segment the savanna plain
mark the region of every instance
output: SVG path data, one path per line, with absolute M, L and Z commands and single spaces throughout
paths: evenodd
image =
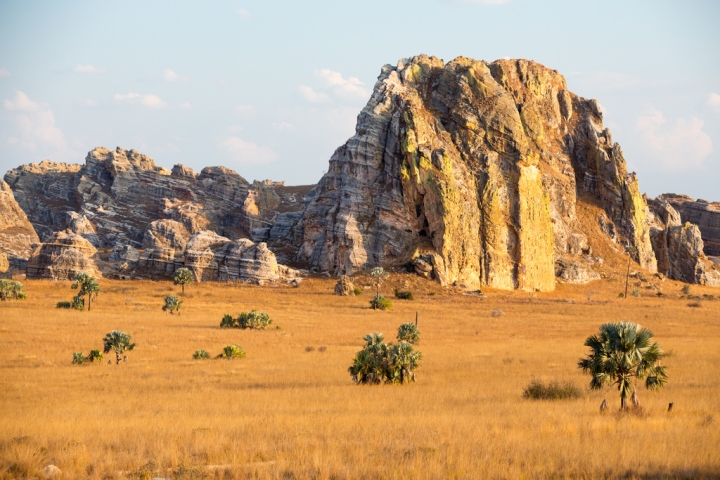
M 43 468 L 50 463 L 62 469 L 62 478 L 315 478 L 319 479 L 392 478 L 720 478 L 720 301 L 703 298 L 719 291 L 693 285 L 692 292 L 702 300 L 688 300 L 680 283 L 666 279 L 661 297 L 649 290 L 622 300 L 623 280 L 600 280 L 584 286 L 561 285 L 550 293 L 484 291 L 485 296 L 465 295 L 458 289 L 445 289 L 409 274 L 392 274 L 381 290 L 390 298 L 394 287 L 403 286 L 414 291 L 415 301 L 394 300 L 392 311 L 371 311 L 372 287 L 355 297 L 334 296 L 332 279 L 310 278 L 297 288 L 198 283 L 187 286 L 180 317 L 162 312 L 163 297 L 180 290 L 170 282 L 101 280 L 101 293 L 89 312 L 56 309 L 54 305 L 75 295 L 68 282 L 24 281 L 28 300 L 1 302 L 0 311 L 0 478 L 43 478 Z M 578 360 L 589 352 L 583 342 L 605 322 L 630 320 L 650 328 L 667 353 L 668 385 L 656 393 L 639 388 L 641 412 L 620 414 L 618 390 L 589 391 L 589 377 L 576 368 Z M 355 385 L 347 370 L 367 333 L 382 332 L 392 341 L 400 324 L 414 320 L 417 311 L 421 338 L 417 347 L 424 356 L 415 383 L 403 385 Z M 110 353 L 101 364 L 71 365 L 72 353 L 101 348 L 104 335 L 117 328 L 131 334 L 137 346 L 119 366 Z M 523 389 L 533 380 L 573 382 L 583 395 L 570 400 L 540 401 L 523 398 Z M 253 310 L 267 311 L 274 323 L 266 330 L 219 329 L 223 314 Z M 234 360 L 213 359 L 228 344 L 241 344 L 248 357 Z M 193 360 L 194 350 L 209 350 L 212 359 Z M 604 415 L 598 408 L 605 397 L 611 407 Z M 355 282 L 369 288 L 370 278 L 359 277 Z

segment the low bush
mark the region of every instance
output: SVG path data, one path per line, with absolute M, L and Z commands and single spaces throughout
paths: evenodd
M 195 351 L 193 355 L 193 359 L 199 360 L 202 359 L 207 359 L 210 357 L 209 352 L 203 349 L 199 349 Z
M 358 287 L 354 287 L 353 291 L 356 296 L 358 295 L 362 295 L 363 294 L 363 290 L 362 289 Z
M 356 354 L 348 371 L 355 382 L 359 384 L 374 384 L 389 383 L 402 384 L 415 381 L 415 371 L 418 367 L 423 354 L 415 349 L 413 344 L 402 340 L 395 344 L 383 342 L 385 336 L 381 333 L 367 334 L 364 338 L 366 343 L 363 349 Z
M 273 323 L 272 321 L 267 313 L 257 311 L 257 310 L 253 310 L 247 313 L 243 312 L 237 318 L 233 318 L 231 314 L 225 314 L 222 319 L 220 325 L 221 328 L 231 328 L 254 329 L 264 329 Z
M 90 351 L 89 355 L 85 356 L 82 352 L 74 352 L 73 357 L 72 364 L 94 363 L 102 361 L 103 355 L 101 351 L 96 349 Z
M 372 299 L 370 303 L 371 308 L 375 309 L 384 310 L 388 310 L 392 308 L 392 301 L 382 296 L 377 297 Z
M 690 295 L 691 291 L 690 285 L 687 284 L 683 286 L 681 292 L 686 295 Z
M 22 300 L 26 299 L 26 295 L 24 291 L 24 285 L 21 283 L 16 281 L 4 279 L 0 279 L 0 301 L 3 301 L 11 299 L 15 299 Z
M 640 290 L 637 288 L 636 288 L 632 290 L 631 295 L 633 295 L 635 297 L 639 297 L 640 295 Z
M 411 322 L 408 322 L 401 325 L 398 330 L 397 339 L 399 341 L 405 341 L 412 344 L 417 344 L 419 341 L 420 333 L 415 324 Z
M 162 310 L 171 314 L 178 313 L 176 314 L 180 315 L 180 309 L 182 305 L 182 302 L 177 295 L 167 295 L 164 300 L 164 304 Z
M 81 352 L 74 352 L 73 355 L 72 364 L 82 364 L 86 361 L 84 354 Z
M 84 299 L 79 296 L 74 296 L 71 303 L 71 308 L 75 309 L 76 310 L 84 310 L 84 306 L 85 304 Z
M 411 291 L 396 289 L 394 293 L 396 298 L 406 300 L 412 300 L 414 299 L 413 294 Z
M 236 359 L 241 359 L 246 357 L 246 353 L 240 345 L 235 344 L 231 345 L 224 346 L 223 352 L 216 358 L 221 358 L 229 360 Z
M 71 302 L 65 301 L 61 301 L 56 304 L 56 308 L 63 308 L 68 309 L 72 308 L 72 306 Z
M 545 384 L 538 380 L 534 380 L 523 390 L 523 397 L 535 400 L 554 400 L 578 398 L 582 396 L 581 391 L 575 385 L 570 382 L 560 383 L 555 381 Z

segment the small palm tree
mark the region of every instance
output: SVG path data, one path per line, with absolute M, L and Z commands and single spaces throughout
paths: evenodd
M 181 285 L 182 294 L 184 295 L 184 288 L 186 284 L 190 284 L 194 281 L 194 277 L 192 273 L 189 269 L 185 268 L 180 268 L 176 270 L 173 276 L 173 280 L 175 285 Z
M 387 278 L 389 274 L 381 267 L 376 267 L 371 270 L 371 276 L 376 279 L 376 291 L 375 304 L 373 304 L 373 309 L 376 309 L 378 303 L 380 299 L 379 288 L 383 280 Z
M 399 341 L 405 341 L 412 344 L 419 343 L 420 333 L 415 324 L 411 322 L 408 322 L 401 325 L 398 330 L 397 339 Z
M 193 358 L 197 360 L 204 359 L 208 359 L 210 355 L 208 354 L 210 353 L 203 349 L 199 349 L 194 352 L 193 357 Z
M 229 345 L 223 348 L 223 352 L 216 358 L 223 358 L 228 360 L 239 359 L 245 358 L 246 354 L 242 347 L 236 344 L 232 344 L 234 345 Z
M 119 364 L 121 359 L 120 355 L 126 351 L 134 350 L 135 344 L 131 342 L 131 335 L 119 330 L 115 330 L 105 335 L 107 336 L 103 339 L 104 347 L 104 354 L 108 354 L 111 350 L 115 352 L 116 356 L 116 364 Z
M 650 330 L 632 322 L 618 322 L 601 325 L 599 334 L 587 338 L 584 345 L 591 348 L 591 354 L 578 362 L 578 367 L 593 376 L 589 386 L 593 389 L 601 389 L 605 386 L 617 384 L 621 400 L 621 410 L 628 407 L 627 399 L 636 394 L 635 380 L 645 380 L 646 388 L 656 390 L 663 387 L 667 380 L 666 368 L 658 363 L 666 356 L 659 344 L 652 342 L 654 336 Z
M 92 349 L 86 360 L 91 363 L 96 362 L 101 362 L 103 359 L 103 353 L 98 349 Z
M 418 368 L 422 356 L 421 352 L 415 350 L 412 343 L 405 341 L 400 341 L 389 349 L 388 361 L 387 381 L 391 383 L 397 383 L 402 384 L 415 381 L 415 375 L 414 370 Z
M 165 297 L 164 302 L 165 302 L 162 310 L 171 313 L 169 314 L 174 314 L 176 311 L 180 316 L 180 309 L 183 302 L 175 295 L 169 295 Z
M 78 300 L 73 302 L 78 304 L 82 302 L 84 304 L 84 298 L 86 295 L 88 300 L 87 302 L 88 312 L 91 308 L 91 301 L 97 298 L 100 291 L 100 288 L 98 283 L 94 277 L 82 271 L 81 273 L 77 274 L 71 287 L 74 289 L 79 289 L 77 297 Z
M 73 356 L 72 364 L 82 364 L 87 360 L 82 352 L 75 352 L 74 351 Z

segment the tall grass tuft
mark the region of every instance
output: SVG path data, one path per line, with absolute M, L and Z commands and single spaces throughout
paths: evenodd
M 537 400 L 557 400 L 577 398 L 582 396 L 581 391 L 575 385 L 570 382 L 566 382 L 562 383 L 555 381 L 550 382 L 546 384 L 538 380 L 532 380 L 530 384 L 523 390 L 523 397 L 528 399 Z

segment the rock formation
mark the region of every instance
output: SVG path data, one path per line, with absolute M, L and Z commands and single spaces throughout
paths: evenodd
M 689 283 L 713 286 L 720 286 L 720 267 L 711 262 L 704 254 L 704 245 L 698 225 L 687 222 L 683 223 L 680 215 L 665 197 L 661 196 L 654 200 L 649 200 L 651 228 L 651 238 L 657 261 L 658 271 L 667 277 Z
M 154 248 L 173 248 L 181 250 L 190 235 L 208 229 L 232 238 L 248 237 L 251 229 L 263 226 L 269 227 L 279 212 L 295 211 L 302 208 L 302 199 L 311 187 L 285 187 L 282 182 L 249 182 L 235 172 L 224 167 L 206 167 L 197 175 L 190 168 L 178 165 L 169 170 L 155 164 L 153 159 L 134 150 L 110 150 L 100 147 L 89 152 L 82 166 L 43 161 L 8 171 L 5 178 L 43 241 L 55 232 L 68 228 L 87 239 L 97 247 L 114 247 L 117 243 L 139 248 L 149 244 Z M 183 229 L 168 221 L 180 222 Z
M 85 272 L 97 277 L 102 276 L 100 271 L 95 261 L 92 257 L 97 253 L 97 249 L 86 239 L 70 230 L 66 230 L 55 233 L 34 250 L 27 264 L 26 272 L 27 278 L 44 278 L 58 280 L 72 280 L 78 273 Z
M 662 197 L 668 201 L 679 213 L 683 223 L 689 222 L 698 226 L 700 230 L 702 239 L 704 243 L 704 253 L 709 256 L 720 257 L 720 202 L 710 202 L 700 199 L 696 200 L 685 195 L 665 194 Z
M 447 64 L 436 58 L 420 55 L 383 68 L 368 104 L 359 115 L 355 135 L 332 155 L 328 173 L 322 178 L 294 233 L 302 242 L 297 258 L 330 272 L 347 273 L 377 265 L 399 265 L 419 258 L 425 263 L 414 263 L 444 284 L 487 285 L 502 289 L 552 290 L 555 283 L 555 258 L 568 254 L 578 230 L 575 209 L 577 201 L 589 202 L 604 209 L 617 241 L 637 246 L 637 259 L 643 267 L 654 272 L 656 266 L 649 235 L 645 204 L 634 174 L 628 174 L 621 149 L 604 126 L 598 101 L 584 99 L 569 92 L 560 73 L 527 60 L 502 60 L 490 63 L 460 57 Z
M 334 294 L 341 296 L 355 296 L 354 285 L 349 276 L 342 275 L 336 284 L 334 288 Z
M 2 273 L 13 270 L 24 270 L 26 262 L 32 251 L 32 245 L 40 241 L 25 213 L 16 202 L 12 191 L 6 182 L 0 179 L 0 252 L 7 263 L 7 269 Z

